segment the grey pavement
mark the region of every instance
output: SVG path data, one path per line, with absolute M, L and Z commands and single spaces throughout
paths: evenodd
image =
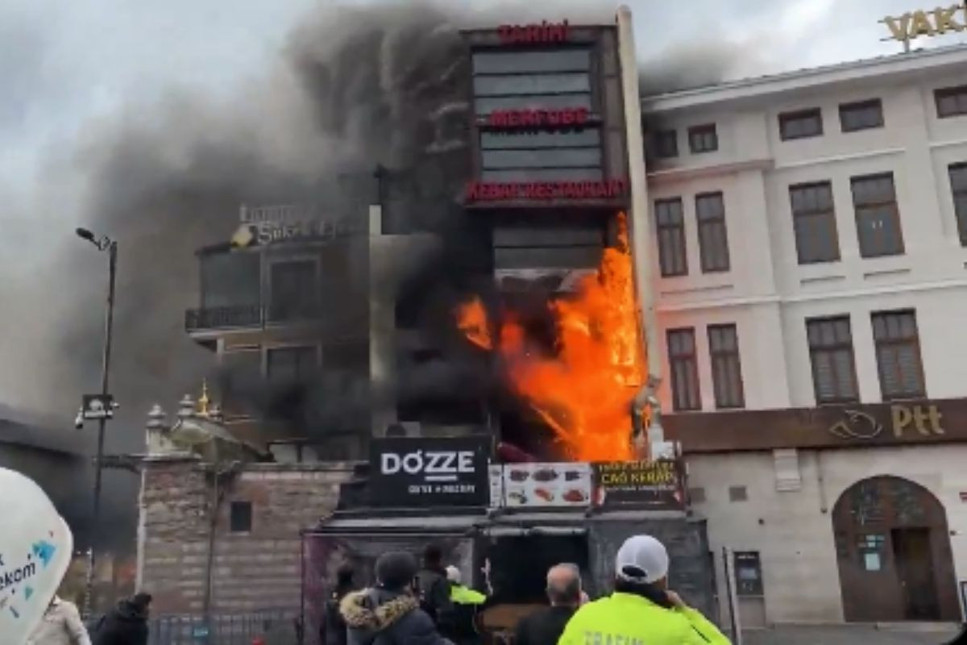
M 945 645 L 953 643 L 960 631 L 959 626 L 930 624 L 914 625 L 787 626 L 782 626 L 760 630 L 749 630 L 744 633 L 743 645 Z

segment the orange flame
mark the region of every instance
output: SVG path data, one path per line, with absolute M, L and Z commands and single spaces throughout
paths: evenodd
M 581 280 L 574 295 L 558 298 L 548 303 L 557 328 L 556 356 L 544 359 L 527 351 L 526 330 L 510 316 L 500 324 L 495 348 L 485 308 L 478 298 L 461 305 L 456 312 L 459 327 L 470 341 L 487 350 L 495 349 L 507 363 L 510 383 L 516 394 L 526 400 L 541 419 L 553 430 L 571 458 L 578 461 L 625 461 L 635 458 L 631 442 L 632 425 L 631 404 L 645 380 L 645 357 L 638 320 L 633 278 L 633 266 L 628 244 L 626 216 L 622 213 L 619 217 L 618 247 L 605 249 L 598 272 Z

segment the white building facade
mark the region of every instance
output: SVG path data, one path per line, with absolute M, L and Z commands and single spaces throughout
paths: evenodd
M 737 82 L 642 99 L 647 144 L 656 299 L 665 377 L 660 394 L 670 434 L 685 445 L 695 512 L 706 517 L 724 599 L 722 547 L 738 551 L 739 605 L 745 623 L 923 620 L 960 620 L 967 576 L 967 335 L 962 331 L 967 315 L 967 48 L 958 46 Z

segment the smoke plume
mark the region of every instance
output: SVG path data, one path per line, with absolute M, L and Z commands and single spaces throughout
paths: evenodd
M 121 249 L 111 387 L 123 407 L 111 430 L 115 450 L 138 449 L 144 412 L 156 401 L 173 411 L 174 401 L 187 391 L 195 392 L 212 366 L 212 353 L 195 346 L 184 333 L 183 312 L 199 300 L 197 248 L 226 240 L 236 225 L 239 204 L 297 203 L 339 198 L 342 177 L 367 175 L 379 164 L 409 179 L 415 191 L 409 210 L 427 219 L 419 225 L 443 232 L 450 248 L 436 261 L 459 266 L 472 243 L 473 231 L 453 208 L 432 208 L 428 205 L 452 190 L 446 170 L 459 155 L 465 109 L 452 83 L 465 70 L 457 29 L 565 17 L 573 23 L 613 21 L 613 12 L 589 2 L 542 5 L 518 3 L 491 5 L 479 12 L 458 3 L 407 2 L 321 8 L 293 29 L 283 56 L 261 76 L 224 100 L 173 89 L 159 105 L 134 105 L 109 119 L 89 124 L 81 147 L 50 162 L 45 189 L 37 201 L 47 208 L 70 208 L 77 223 L 118 240 Z M 10 284 L 7 297 L 25 304 L 7 322 L 30 329 L 25 346 L 13 348 L 6 358 L 23 366 L 14 403 L 51 410 L 70 420 L 80 394 L 98 388 L 106 259 L 74 240 L 51 265 L 27 282 Z M 702 81 L 714 81 L 742 51 L 703 50 L 687 55 L 673 51 L 643 77 L 650 93 L 694 83 L 693 70 L 702 69 Z M 429 389 L 452 380 L 435 362 L 426 374 L 410 381 Z M 402 288 L 421 293 L 442 273 L 435 264 Z

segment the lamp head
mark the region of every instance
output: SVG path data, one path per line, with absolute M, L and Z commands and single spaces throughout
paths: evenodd
M 96 242 L 94 235 L 90 230 L 83 228 L 80 227 L 76 228 L 76 235 L 82 239 L 92 242 Z

